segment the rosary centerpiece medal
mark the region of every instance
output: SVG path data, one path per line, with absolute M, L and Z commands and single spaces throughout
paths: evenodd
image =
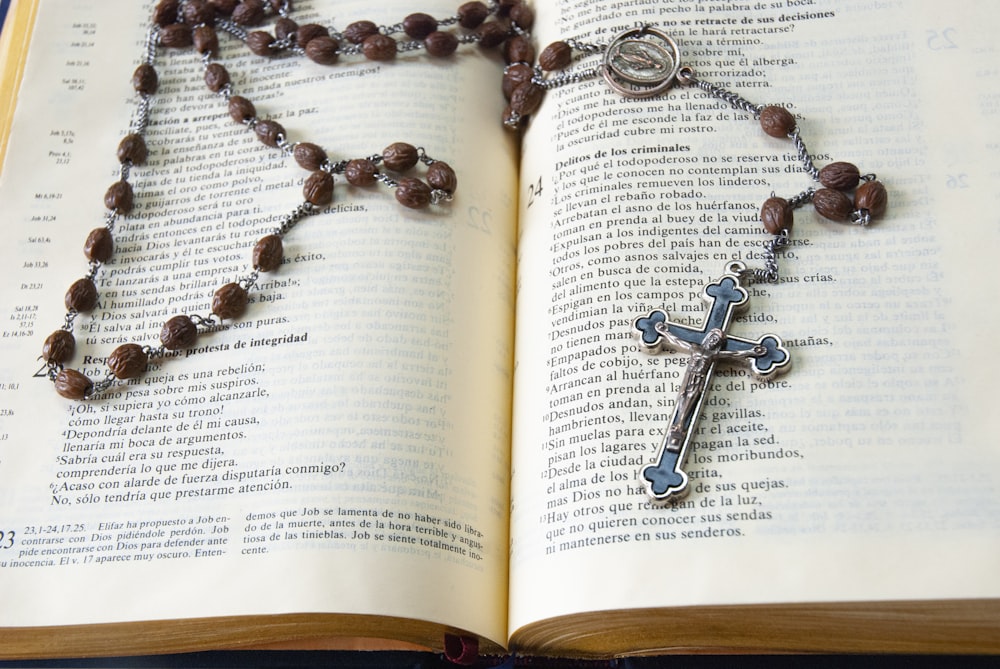
M 680 55 L 678 46 L 671 37 L 657 29 L 646 26 L 624 31 L 614 38 L 605 51 L 601 69 L 603 76 L 610 87 L 624 97 L 643 98 L 658 95 L 672 86 L 680 69 Z

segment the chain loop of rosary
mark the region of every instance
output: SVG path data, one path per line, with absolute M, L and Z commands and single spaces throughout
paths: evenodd
M 609 43 L 587 43 L 574 39 L 555 41 L 540 52 L 536 63 L 533 58 L 509 64 L 504 71 L 502 90 L 509 103 L 503 114 L 503 123 L 512 130 L 522 127 L 541 105 L 547 90 L 602 77 L 613 90 L 628 98 L 648 98 L 663 93 L 674 85 L 694 87 L 758 121 L 765 134 L 775 138 L 786 138 L 792 141 L 803 172 L 820 184 L 820 188 L 810 187 L 788 199 L 772 195 L 760 207 L 760 220 L 769 237 L 764 243 L 764 268 L 744 269 L 743 280 L 776 283 L 779 279 L 777 258 L 781 249 L 789 245 L 794 210 L 810 203 L 821 216 L 832 221 L 866 226 L 884 213 L 888 200 L 886 188 L 873 174 L 864 174 L 852 163 L 837 161 L 818 168 L 814 165 L 794 117 L 785 107 L 774 105 L 757 105 L 730 91 L 696 77 L 692 68 L 682 65 L 679 47 L 671 37 L 658 29 L 643 25 L 622 32 Z M 597 64 L 585 67 L 579 62 L 595 55 L 601 59 Z
M 292 28 L 289 0 L 231 2 L 223 0 L 160 0 L 144 45 L 143 62 L 135 69 L 131 83 L 139 98 L 129 132 L 118 144 L 119 178 L 105 191 L 103 225 L 90 231 L 83 247 L 90 271 L 70 285 L 63 299 L 67 310 L 63 325 L 44 340 L 41 358 L 58 394 L 72 400 L 96 399 L 119 382 L 140 377 L 155 360 L 179 355 L 181 350 L 192 348 L 201 335 L 228 328 L 224 321 L 238 318 L 245 312 L 261 272 L 272 272 L 283 264 L 283 238 L 297 223 L 334 201 L 334 175 L 342 175 L 350 186 L 365 187 L 381 184 L 393 190 L 396 200 L 406 208 L 418 209 L 450 201 L 458 182 L 452 167 L 429 156 L 423 149 L 400 141 L 387 146 L 382 153 L 354 159 L 332 161 L 323 148 L 310 142 L 291 142 L 283 126 L 272 120 L 259 118 L 251 100 L 235 94 L 227 68 L 213 60 L 219 49 L 217 29 L 246 41 L 252 50 L 264 40 L 242 29 L 275 14 L 286 31 Z M 91 312 L 99 305 L 98 279 L 101 268 L 113 258 L 115 227 L 134 207 L 135 195 L 129 179 L 133 167 L 144 165 L 148 156 L 145 136 L 149 123 L 152 100 L 159 85 L 155 66 L 159 48 L 181 49 L 193 46 L 200 56 L 207 88 L 225 101 L 230 118 L 250 130 L 262 144 L 279 150 L 311 173 L 303 185 L 303 201 L 292 208 L 272 231 L 260 238 L 252 250 L 252 272 L 215 290 L 208 315 L 178 314 L 165 321 L 156 346 L 125 343 L 114 349 L 106 360 L 106 376 L 95 381 L 82 372 L 65 366 L 75 353 L 74 323 L 80 314 Z M 419 164 L 426 166 L 425 181 L 405 174 Z M 287 34 L 283 38 L 291 47 L 313 43 Z M 437 55 L 425 38 L 427 52 Z M 362 44 L 360 51 L 370 56 Z

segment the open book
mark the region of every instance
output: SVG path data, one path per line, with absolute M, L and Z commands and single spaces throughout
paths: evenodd
M 416 210 L 400 205 L 386 184 L 354 186 L 337 177 L 332 198 L 286 233 L 281 267 L 259 275 L 244 313 L 87 401 L 57 396 L 40 355 L 44 339 L 67 318 L 62 296 L 88 269 L 82 242 L 106 217 L 102 195 L 121 175 L 115 147 L 136 121 L 132 73 L 144 61 L 152 3 L 75 3 L 40 0 L 32 24 L 0 182 L 5 279 L 0 296 L 0 658 L 116 654 L 289 645 L 337 646 L 361 638 L 440 649 L 447 635 L 477 642 L 480 651 L 593 657 L 688 650 L 1000 651 L 1000 457 L 992 337 L 1000 328 L 994 300 L 1000 95 L 992 2 L 949 13 L 937 3 L 893 3 L 536 0 L 532 38 L 537 49 L 565 37 L 600 44 L 643 21 L 671 35 L 696 75 L 756 103 L 790 108 L 817 166 L 848 160 L 888 185 L 886 215 L 868 227 L 831 223 L 806 206 L 796 210 L 792 244 L 779 253 L 779 281 L 748 286 L 749 308 L 728 326 L 733 337 L 779 336 L 793 363 L 787 375 L 760 380 L 742 364 L 720 365 L 702 393 L 686 463 L 688 496 L 665 505 L 650 502 L 640 472 L 654 460 L 676 402 L 688 355 L 641 352 L 632 324 L 656 310 L 696 328 L 707 312 L 702 290 L 738 263 L 761 267 L 760 204 L 774 192 L 788 198 L 809 186 L 792 141 L 766 136 L 752 118 L 696 88 L 680 85 L 646 99 L 624 98 L 598 77 L 551 89 L 518 131 L 503 127 L 502 52 L 461 41 L 449 57 L 408 50 L 387 61 L 346 54 L 329 66 L 289 52 L 268 58 L 220 30 L 220 53 L 235 94 L 254 102 L 258 119 L 281 123 L 289 141 L 320 145 L 333 162 L 379 155 L 394 142 L 408 143 L 455 169 L 454 197 Z M 75 318 L 76 353 L 66 366 L 103 379 L 107 356 L 123 342 L 158 347 L 162 324 L 176 314 L 207 313 L 215 289 L 250 273 L 252 247 L 300 205 L 307 171 L 230 117 L 224 98 L 205 88 L 202 60 L 191 48 L 159 49 L 146 137 L 149 159 L 130 170 L 134 211 L 116 222 L 116 251 L 98 275 L 99 305 Z M 343 29 L 358 20 L 389 27 L 415 11 L 448 18 L 457 8 L 445 0 L 377 3 L 299 0 L 290 18 Z

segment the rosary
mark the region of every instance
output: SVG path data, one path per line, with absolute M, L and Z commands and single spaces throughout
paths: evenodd
M 398 53 L 423 49 L 433 58 L 449 58 L 461 44 L 476 44 L 485 49 L 500 48 L 519 25 L 529 29 L 532 14 L 528 6 L 515 2 L 485 4 L 477 1 L 462 4 L 455 16 L 439 20 L 421 12 L 408 15 L 401 23 L 382 27 L 370 21 L 355 21 L 340 33 L 318 24 L 299 25 L 290 18 L 291 0 L 161 0 L 155 8 L 145 45 L 144 62 L 135 69 L 131 83 L 139 99 L 131 130 L 118 144 L 119 178 L 104 192 L 105 224 L 90 231 L 83 248 L 90 267 L 86 275 L 72 283 L 65 295 L 66 316 L 63 326 L 45 338 L 41 355 L 57 394 L 71 400 L 95 399 L 117 383 L 142 376 L 151 362 L 193 346 L 201 335 L 227 328 L 223 321 L 242 316 L 261 272 L 275 271 L 283 262 L 283 238 L 298 222 L 333 201 L 335 175 L 342 175 L 350 186 L 367 187 L 380 184 L 394 190 L 395 199 L 406 208 L 419 209 L 451 200 L 457 185 L 457 175 L 447 163 L 427 156 L 423 149 L 404 142 L 392 143 L 380 154 L 333 162 L 323 148 L 311 142 L 291 142 L 280 123 L 258 117 L 253 102 L 234 93 L 228 70 L 214 59 L 219 53 L 219 31 L 240 40 L 257 56 L 276 56 L 287 52 L 322 65 L 335 65 L 341 57 L 359 56 L 372 61 L 392 61 Z M 128 180 L 132 167 L 145 164 L 148 154 L 145 138 L 152 100 L 159 84 L 155 64 L 158 47 L 177 49 L 193 48 L 201 57 L 206 88 L 226 101 L 230 118 L 250 130 L 261 143 L 293 158 L 299 166 L 310 172 L 303 185 L 303 199 L 273 230 L 261 237 L 251 251 L 252 269 L 246 276 L 221 286 L 214 294 L 209 315 L 179 314 L 164 322 L 157 345 L 122 344 L 107 356 L 107 375 L 96 382 L 80 371 L 65 366 L 75 353 L 74 322 L 80 313 L 91 312 L 99 305 L 98 278 L 101 268 L 113 258 L 115 223 L 133 210 L 135 194 Z M 425 181 L 413 176 L 401 176 L 420 164 L 426 166 Z M 254 28 L 275 17 L 273 32 Z M 443 29 L 454 24 L 461 28 L 461 34 Z
M 547 90 L 601 76 L 612 90 L 628 98 L 645 98 L 662 94 L 675 85 L 694 86 L 759 121 L 761 129 L 771 137 L 792 139 L 804 172 L 823 187 L 816 189 L 811 187 L 788 199 L 771 195 L 760 208 L 760 220 L 769 237 L 764 243 L 764 268 L 749 269 L 741 262 L 730 262 L 719 279 L 705 285 L 702 295 L 709 308 L 700 328 L 673 322 L 662 308 L 633 320 L 633 330 L 644 353 L 656 354 L 667 348 L 689 355 L 670 419 L 652 465 L 643 466 L 640 475 L 649 498 L 660 504 L 682 497 L 687 491 L 688 477 L 683 468 L 716 362 L 744 363 L 759 379 L 768 379 L 788 369 L 791 358 L 780 337 L 767 333 L 753 340 L 727 334 L 733 315 L 748 308 L 749 294 L 745 286 L 755 282 L 778 283 L 778 253 L 789 244 L 794 209 L 811 202 L 815 210 L 825 219 L 865 226 L 884 213 L 887 203 L 886 187 L 872 174 L 862 174 L 854 164 L 835 161 L 818 170 L 807 151 L 793 115 L 785 107 L 756 105 L 735 94 L 696 77 L 693 69 L 682 65 L 679 47 L 668 34 L 647 25 L 622 31 L 607 44 L 590 44 L 573 39 L 554 42 L 541 51 L 535 64 L 534 51 L 526 39 L 521 51 L 526 57 L 505 67 L 501 90 L 509 103 L 503 114 L 503 123 L 511 128 L 520 128 L 541 105 Z M 590 58 L 599 60 L 594 66 L 569 69 L 573 62 Z

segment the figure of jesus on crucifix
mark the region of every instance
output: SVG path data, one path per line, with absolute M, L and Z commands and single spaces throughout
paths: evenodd
M 665 348 L 689 354 L 688 364 L 679 389 L 670 423 L 665 430 L 655 463 L 642 468 L 642 477 L 648 493 L 658 503 L 686 494 L 688 478 L 682 467 L 717 362 L 732 362 L 747 361 L 754 374 L 760 378 L 767 378 L 786 369 L 791 358 L 777 335 L 767 334 L 755 341 L 728 335 L 727 330 L 735 313 L 746 308 L 750 296 L 740 283 L 746 267 L 740 262 L 729 263 L 724 277 L 705 286 L 702 297 L 710 306 L 702 326 L 698 328 L 670 321 L 665 311 L 657 309 L 635 320 L 633 329 L 640 339 L 640 345 L 647 353 L 656 354 Z

